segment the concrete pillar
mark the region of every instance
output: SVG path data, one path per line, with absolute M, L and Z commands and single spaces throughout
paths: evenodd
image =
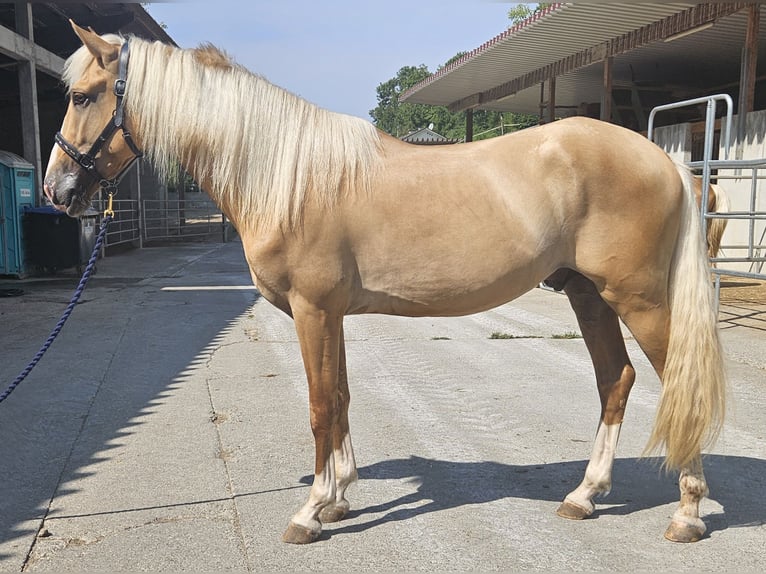
M 42 162 L 39 133 L 38 99 L 37 94 L 36 65 L 33 60 L 18 60 L 18 72 L 22 134 L 23 157 L 35 166 L 36 178 L 36 202 L 40 204 L 42 191 Z M 32 5 L 28 2 L 15 2 L 16 28 L 17 33 L 33 42 L 34 38 L 32 12 Z

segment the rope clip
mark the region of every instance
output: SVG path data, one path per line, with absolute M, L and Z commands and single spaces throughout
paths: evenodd
M 113 218 L 115 214 L 114 210 L 113 209 L 113 193 L 109 191 L 108 198 L 108 204 L 104 212 L 104 218 L 108 217 Z

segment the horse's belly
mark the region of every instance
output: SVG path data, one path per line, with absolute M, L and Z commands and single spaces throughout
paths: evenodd
M 547 193 L 537 193 L 516 181 L 518 189 L 511 189 L 489 176 L 497 171 L 473 169 L 469 178 L 463 172 L 451 171 L 452 177 L 436 176 L 419 186 L 411 185 L 359 202 L 345 212 L 344 228 L 358 276 L 358 290 L 354 297 L 350 312 L 374 312 L 407 315 L 461 315 L 475 313 L 504 303 L 528 291 L 565 261 L 572 242 L 563 234 L 559 214 L 567 211 Z
M 444 268 L 436 270 L 430 265 L 420 266 L 418 272 L 393 268 L 390 272 L 374 277 L 362 278 L 361 286 L 354 295 L 349 313 L 378 313 L 407 316 L 455 316 L 472 314 L 498 306 L 518 297 L 533 288 L 552 271 L 549 266 L 537 262 L 511 269 L 504 273 L 477 273 L 469 261 L 460 268 Z

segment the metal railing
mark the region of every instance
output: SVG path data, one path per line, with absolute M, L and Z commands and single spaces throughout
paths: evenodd
M 139 205 L 138 201 L 129 199 L 114 199 L 113 202 L 114 217 L 109 227 L 105 240 L 105 247 L 140 241 L 141 237 L 139 222 Z M 106 203 L 104 200 L 94 202 L 94 208 L 103 213 Z
M 208 200 L 143 200 L 141 219 L 144 241 L 161 241 L 191 239 L 198 239 L 220 234 L 225 241 L 226 219 L 214 203 Z
M 766 276 L 763 272 L 763 267 L 766 262 L 766 246 L 764 242 L 766 238 L 766 225 L 762 225 L 759 231 L 757 222 L 762 221 L 766 222 L 766 212 L 758 210 L 758 182 L 765 177 L 759 175 L 759 171 L 766 169 L 766 158 L 750 160 L 714 160 L 710 162 L 711 168 L 719 172 L 712 178 L 718 182 L 725 180 L 750 180 L 748 209 L 723 213 L 714 213 L 709 215 L 728 220 L 738 220 L 747 222 L 747 241 L 743 244 L 727 244 L 722 246 L 722 250 L 733 252 L 744 252 L 744 256 L 718 256 L 711 259 L 711 263 L 716 264 L 712 270 L 716 277 L 716 281 L 720 282 L 720 275 L 726 275 L 766 280 Z M 745 264 L 749 266 L 747 271 L 723 268 L 721 264 L 736 263 Z M 702 162 L 692 162 L 691 168 Z M 726 171 L 734 171 L 732 175 L 725 175 Z
M 105 247 L 129 243 L 137 243 L 140 248 L 144 242 L 195 240 L 220 237 L 223 242 L 228 241 L 228 225 L 226 219 L 212 201 L 206 199 L 198 200 L 151 200 L 115 199 L 113 202 L 114 218 L 109 227 L 105 242 Z M 101 214 L 106 206 L 105 200 L 95 200 L 92 205 Z
M 731 99 L 726 93 L 683 101 L 654 108 L 650 115 L 647 137 L 653 141 L 653 125 L 656 114 L 667 110 L 706 103 L 705 140 L 702 160 L 687 162 L 688 167 L 701 172 L 702 182 L 701 216 L 704 230 L 708 221 L 715 218 L 729 220 L 747 221 L 747 241 L 743 244 L 725 244 L 721 246 L 721 252 L 731 251 L 744 252 L 743 256 L 718 256 L 711 259 L 711 272 L 715 275 L 716 300 L 720 297 L 721 276 L 727 276 L 766 280 L 763 268 L 766 261 L 766 226 L 758 223 L 766 220 L 766 211 L 758 211 L 758 181 L 765 178 L 758 173 L 766 168 L 766 158 L 750 159 L 729 159 L 731 144 L 731 129 L 733 122 L 733 104 Z M 707 212 L 709 185 L 712 181 L 728 180 L 750 180 L 748 209 L 728 212 Z M 715 130 L 715 119 L 716 105 L 720 100 L 727 104 L 726 124 L 722 134 L 725 159 L 713 159 L 713 145 Z M 726 264 L 741 264 L 746 270 L 734 269 Z M 741 138 L 736 145 L 744 145 Z
M 698 167 L 688 163 L 689 167 L 696 168 L 702 167 L 702 193 L 701 206 L 707 206 L 709 195 L 709 186 L 711 182 L 713 147 L 715 128 L 715 121 L 716 105 L 719 100 L 725 102 L 727 107 L 727 117 L 725 134 L 723 142 L 725 159 L 729 158 L 731 142 L 731 128 L 733 117 L 733 100 L 728 94 L 719 94 L 691 99 L 655 107 L 651 110 L 648 122 L 647 138 L 653 142 L 654 119 L 658 113 L 669 110 L 706 104 L 706 115 L 705 122 L 703 158 Z M 706 213 L 706 209 L 702 209 L 701 214 L 703 229 L 706 230 L 707 221 L 715 215 Z

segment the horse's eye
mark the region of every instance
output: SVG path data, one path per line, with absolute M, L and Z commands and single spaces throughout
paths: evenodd
M 71 97 L 72 103 L 76 106 L 84 106 L 88 104 L 89 100 L 88 96 L 82 93 L 74 92 Z

